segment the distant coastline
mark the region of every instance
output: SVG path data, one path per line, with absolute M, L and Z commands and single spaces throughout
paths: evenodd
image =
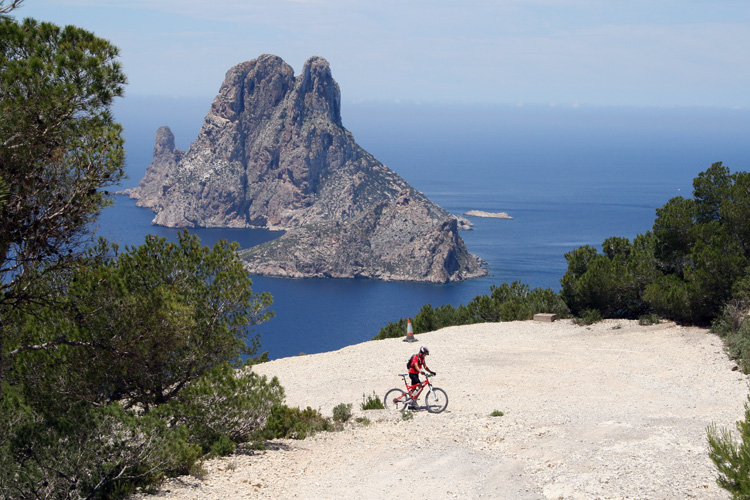
M 464 213 L 463 215 L 467 216 L 488 218 L 507 219 L 511 220 L 514 218 L 505 212 L 498 212 L 494 213 L 477 210 L 471 210 Z

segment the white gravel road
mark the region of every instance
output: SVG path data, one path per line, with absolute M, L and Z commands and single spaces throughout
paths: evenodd
M 275 440 L 268 451 L 242 454 L 206 462 L 204 480 L 186 477 L 167 481 L 159 493 L 137 498 L 204 499 L 380 499 L 396 497 L 443 499 L 726 499 L 730 497 L 715 484 L 715 471 L 707 455 L 706 427 L 713 422 L 729 427 L 743 416 L 749 381 L 724 354 L 719 338 L 702 329 L 681 327 L 668 323 L 644 327 L 630 321 L 607 321 L 588 327 L 579 327 L 566 320 L 548 323 L 530 321 L 453 327 L 417 336 L 417 344 L 395 339 L 367 342 L 332 352 L 277 360 L 255 367 L 259 373 L 278 376 L 286 390 L 289 406 L 314 407 L 329 416 L 337 403 L 353 403 L 355 417 L 368 417 L 370 425 L 355 424 L 340 432 L 320 434 L 302 441 Z M 448 392 L 449 408 L 439 415 L 417 410 L 409 421 L 386 411 L 360 411 L 363 395 L 377 393 L 382 398 L 387 389 L 400 386 L 406 360 L 421 344 L 429 347 L 428 365 L 438 373 L 433 383 Z M 501 417 L 489 416 L 494 410 L 505 412 Z

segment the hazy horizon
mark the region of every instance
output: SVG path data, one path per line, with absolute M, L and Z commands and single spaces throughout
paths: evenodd
M 651 151 L 650 167 L 633 162 L 629 175 L 641 175 L 657 164 L 670 163 L 679 160 L 693 176 L 717 161 L 722 161 L 733 170 L 750 171 L 750 147 L 745 139 L 750 126 L 750 110 L 703 107 L 565 107 L 464 104 L 346 103 L 342 104 L 342 121 L 359 145 L 409 181 L 424 176 L 418 171 L 426 162 L 415 163 L 413 159 L 418 156 L 427 160 L 433 177 L 452 180 L 462 160 L 471 161 L 473 150 L 492 150 L 500 163 L 508 165 L 518 164 L 530 168 L 554 170 L 560 163 L 592 172 L 618 158 L 634 155 L 642 158 Z M 188 98 L 184 99 L 132 96 L 117 101 L 114 108 L 115 118 L 124 125 L 130 178 L 122 184 L 124 188 L 137 185 L 151 159 L 156 129 L 168 125 L 174 134 L 177 147 L 185 151 L 196 138 L 213 98 Z M 587 155 L 574 163 L 559 155 L 575 142 Z M 509 179 L 517 174 L 509 171 L 504 174 Z
M 80 26 L 110 40 L 121 49 L 121 62 L 130 82 L 126 91 L 133 96 L 214 97 L 229 68 L 268 52 L 282 57 L 299 74 L 305 61 L 313 55 L 327 58 L 346 102 L 391 102 L 531 104 L 577 106 L 691 106 L 750 107 L 750 4 L 743 0 L 720 0 L 713 2 L 674 0 L 489 0 L 410 2 L 387 0 L 373 4 L 345 0 L 218 0 L 210 5 L 197 0 L 27 0 L 11 15 Z

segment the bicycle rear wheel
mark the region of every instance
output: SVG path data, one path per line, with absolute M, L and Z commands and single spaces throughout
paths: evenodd
M 427 411 L 431 413 L 440 413 L 446 409 L 448 402 L 447 394 L 440 388 L 433 387 L 425 396 L 425 403 Z
M 405 410 L 407 406 L 408 397 L 404 391 L 400 389 L 394 388 L 386 392 L 384 399 L 384 405 L 387 410 L 397 411 L 401 412 Z

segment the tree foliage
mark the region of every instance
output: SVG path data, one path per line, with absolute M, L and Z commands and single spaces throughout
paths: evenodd
M 708 427 L 708 433 L 709 457 L 717 468 L 719 475 L 716 482 L 731 494 L 734 500 L 750 500 L 750 397 L 745 405 L 745 413 L 744 420 L 737 422 L 736 429 L 739 434 L 736 438 L 729 429 L 719 428 L 713 424 Z
M 561 293 L 574 314 L 594 308 L 606 317 L 635 317 L 654 312 L 679 322 L 706 325 L 719 315 L 725 303 L 732 298 L 734 285 L 745 276 L 750 256 L 750 174 L 742 172 L 732 174 L 722 163 L 716 163 L 693 180 L 693 199 L 675 197 L 657 210 L 652 232 L 637 236 L 632 243 L 622 238 L 609 238 L 602 243 L 602 255 L 592 246 L 585 246 L 567 253 L 568 269 L 561 281 Z
M 97 403 L 122 400 L 127 407 L 137 406 L 146 410 L 170 401 L 188 384 L 224 362 L 238 364 L 241 355 L 252 356 L 257 351 L 258 339 L 251 336 L 251 327 L 270 318 L 271 297 L 267 293 L 253 294 L 252 283 L 236 253 L 237 245 L 220 241 L 211 249 L 201 246 L 198 238 L 185 231 L 178 235 L 178 243 L 167 242 L 163 237 L 147 236 L 145 244 L 108 258 L 101 258 L 74 272 L 58 308 L 40 307 L 19 326 L 22 337 L 31 341 L 18 349 L 28 353 L 13 374 L 18 378 L 25 377 L 29 384 L 49 376 L 43 385 L 48 390 Z M 77 345 L 59 350 L 52 359 L 41 349 L 35 349 L 46 339 L 63 337 Z M 61 359 L 70 371 L 70 377 L 61 377 L 58 366 Z
M 655 241 L 652 233 L 637 237 L 633 242 L 625 238 L 613 237 L 606 240 L 602 243 L 603 253 L 599 254 L 596 249 L 590 246 L 581 247 L 565 254 L 568 264 L 568 269 L 561 281 L 561 295 L 574 314 L 578 315 L 587 310 L 596 310 L 606 317 L 636 318 L 646 313 L 649 309 L 643 296 L 646 287 L 658 274 L 654 267 L 654 247 Z
M 319 411 L 308 407 L 304 409 L 296 408 L 292 408 L 285 405 L 276 405 L 271 410 L 266 426 L 262 431 L 264 439 L 277 439 L 281 438 L 294 439 L 304 439 L 308 436 L 319 432 L 331 430 L 333 426 L 329 418 L 324 417 Z
M 20 492 L 10 497 L 34 496 L 33 485 L 51 484 L 50 497 L 109 497 L 153 481 L 164 474 L 184 473 L 201 454 L 237 443 L 263 428 L 273 406 L 282 403 L 283 391 L 275 379 L 269 381 L 247 370 L 238 372 L 242 355 L 254 355 L 258 339 L 250 336 L 252 326 L 269 318 L 270 295 L 252 293 L 252 284 L 235 251 L 237 245 L 220 241 L 211 249 L 201 246 L 197 237 L 183 231 L 175 244 L 150 235 L 142 245 L 106 257 L 94 248 L 87 266 L 75 269 L 66 285 L 57 287 L 62 295 L 54 307 L 38 306 L 13 323 L 27 343 L 20 347 L 6 381 L 6 416 L 10 424 L 0 450 L 10 458 L 3 487 Z M 44 348 L 45 339 L 62 337 L 68 340 L 52 349 Z
M 195 383 L 188 386 L 179 397 L 159 410 L 171 424 L 184 426 L 187 430 L 190 441 L 201 445 L 204 452 L 210 451 L 212 445 L 226 436 L 232 443 L 241 443 L 250 440 L 254 434 L 264 428 L 273 407 L 282 403 L 284 398 L 284 391 L 275 376 L 270 381 L 264 376 L 260 376 L 249 369 L 235 370 L 227 364 L 222 364 L 213 369 Z
M 139 415 L 124 410 L 121 405 L 111 404 L 101 407 L 82 403 L 71 406 L 63 413 L 53 413 L 37 408 L 19 405 L 13 398 L 5 398 L 0 404 L 0 416 L 14 418 L 5 432 L 6 440 L 0 444 L 0 498 L 117 498 L 131 490 L 134 485 L 151 483 L 166 473 L 186 473 L 188 468 L 200 455 L 200 448 L 187 442 L 185 429 L 180 427 L 168 427 L 165 421 L 153 415 Z
M 237 245 L 220 241 L 211 249 L 201 246 L 199 238 L 184 231 L 178 235 L 178 243 L 167 242 L 165 238 L 147 236 L 145 244 L 118 256 L 116 260 L 80 270 L 75 276 L 69 295 L 76 330 L 86 336 L 85 340 L 98 346 L 88 358 L 90 378 L 109 388 L 113 396 L 147 408 L 170 401 L 188 382 L 201 376 L 218 364 L 236 362 L 241 354 L 254 355 L 257 348 L 257 338 L 249 337 L 250 327 L 269 319 L 270 294 L 253 294 L 251 281 L 236 254 Z M 104 367 L 111 367 L 100 378 L 96 375 Z
M 109 109 L 114 98 L 122 94 L 125 78 L 116 59 L 118 52 L 111 44 L 82 29 L 70 26 L 63 28 L 29 19 L 19 23 L 8 17 L 0 17 L 0 191 L 0 351 L 0 381 L 7 369 L 8 345 L 13 330 L 8 328 L 10 316 L 36 304 L 51 304 L 57 296 L 52 275 L 70 270 L 80 262 L 80 256 L 90 241 L 92 222 L 109 200 L 105 187 L 117 184 L 123 176 L 124 152 L 120 126 L 113 121 Z M 47 286 L 35 286 L 40 280 Z
M 81 29 L 28 20 L 19 23 L 5 15 L 22 2 L 0 2 L 0 346 L 0 498 L 123 498 L 137 486 L 151 484 L 167 475 L 186 473 L 206 450 L 230 450 L 236 442 L 262 429 L 273 407 L 283 402 L 283 391 L 276 380 L 258 376 L 248 369 L 238 370 L 243 355 L 253 356 L 259 343 L 251 327 L 269 318 L 270 295 L 252 293 L 251 282 L 236 254 L 237 246 L 221 241 L 212 248 L 201 247 L 198 238 L 183 231 L 175 244 L 149 235 L 144 245 L 122 251 L 104 241 L 94 244 L 93 223 L 111 199 L 106 189 L 123 178 L 123 143 L 120 126 L 114 122 L 108 109 L 125 84 L 114 46 Z
M 413 324 L 414 334 L 437 330 L 445 327 L 485 322 L 493 322 L 523 320 L 531 319 L 536 313 L 552 313 L 564 318 L 569 315 L 569 310 L 560 295 L 549 289 L 530 289 L 529 286 L 517 281 L 510 284 L 504 283 L 499 286 L 491 286 L 489 295 L 476 296 L 468 304 L 455 307 L 448 304 L 435 308 L 431 304 L 424 305 L 414 317 Z M 405 335 L 408 321 L 402 318 L 383 327 L 374 339 L 401 337 Z

